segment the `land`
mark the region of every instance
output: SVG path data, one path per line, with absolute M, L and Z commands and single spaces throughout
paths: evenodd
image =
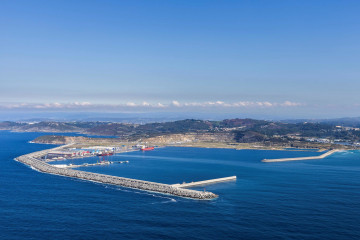
M 37 138 L 33 141 L 39 143 L 59 144 L 76 143 L 80 145 L 122 145 L 141 144 L 157 146 L 176 146 L 241 149 L 276 149 L 293 148 L 316 149 L 360 149 L 360 127 L 352 125 L 351 127 L 329 123 L 303 122 L 297 123 L 279 122 L 249 119 L 228 119 L 220 121 L 212 121 L 188 119 L 179 121 L 169 122 L 139 124 L 104 122 L 6 122 L 0 122 L 0 130 L 5 130 L 25 132 L 76 132 L 90 135 L 111 136 L 115 136 L 112 138 L 72 137 L 52 135 L 48 135 Z

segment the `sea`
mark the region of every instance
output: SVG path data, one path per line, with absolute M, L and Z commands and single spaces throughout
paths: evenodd
M 215 200 L 195 200 L 86 181 L 38 172 L 14 160 L 19 155 L 54 147 L 54 145 L 28 143 L 33 139 L 47 133 L 19 133 L 0 131 L 0 239 L 181 239 L 305 239 L 320 239 L 333 240 L 360 239 L 360 151 L 346 151 L 338 152 L 324 159 L 316 160 L 270 163 L 262 163 L 262 159 L 321 155 L 314 151 L 297 151 L 290 149 L 286 151 L 221 149 L 173 147 L 158 148 L 153 151 L 120 153 L 105 159 L 97 157 L 66 161 L 61 163 L 72 163 L 104 161 L 129 161 L 129 163 L 116 163 L 105 166 L 81 167 L 81 170 L 171 184 L 211 179 L 236 175 L 238 180 L 193 188 L 202 191 L 210 191 L 220 196 Z

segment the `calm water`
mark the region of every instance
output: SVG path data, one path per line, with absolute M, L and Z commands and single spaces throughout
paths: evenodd
M 264 158 L 273 158 L 318 155 L 320 153 L 289 151 L 265 151 L 182 148 L 163 148 L 148 152 L 133 152 L 110 157 L 114 160 L 128 160 L 130 164 L 117 164 L 105 166 L 82 168 L 84 170 L 167 183 L 177 183 L 236 175 L 238 181 L 206 186 L 206 189 L 220 195 L 218 199 L 211 201 L 198 201 L 123 188 L 40 173 L 12 160 L 16 156 L 34 151 L 54 147 L 50 145 L 30 144 L 28 142 L 43 133 L 11 133 L 1 131 L 0 138 L 0 239 L 329 239 L 360 239 L 360 153 L 355 151 L 349 152 L 341 152 L 322 160 L 265 164 L 259 161 Z M 79 161 L 91 162 L 99 159 L 93 158 Z

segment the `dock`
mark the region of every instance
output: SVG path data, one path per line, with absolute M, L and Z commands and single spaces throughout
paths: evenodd
M 29 166 L 34 169 L 45 173 L 80 179 L 121 186 L 123 187 L 137 189 L 145 191 L 150 191 L 162 194 L 174 195 L 175 196 L 193 199 L 202 200 L 210 200 L 218 197 L 219 196 L 211 192 L 203 191 L 199 191 L 187 189 L 166 184 L 159 183 L 146 181 L 115 176 L 95 173 L 71 169 L 66 168 L 62 168 L 56 167 L 47 163 L 40 158 L 45 155 L 50 151 L 57 150 L 64 148 L 70 145 L 65 145 L 56 148 L 45 150 L 24 155 L 15 158 L 15 160 Z
M 339 151 L 341 150 L 335 149 L 333 150 L 331 150 L 319 156 L 307 157 L 288 158 L 272 159 L 263 159 L 262 162 L 279 162 L 292 161 L 309 160 L 322 159 L 333 154 L 334 153 Z
M 103 162 L 91 163 L 86 163 L 78 165 L 72 164 L 53 164 L 51 165 L 60 168 L 73 168 L 84 167 L 97 166 L 101 166 L 108 165 L 116 163 L 122 164 L 125 163 L 129 163 L 129 161 L 107 161 Z
M 231 181 L 236 181 L 237 177 L 235 176 L 229 176 L 231 177 L 227 177 L 214 179 L 207 180 L 194 182 L 188 183 L 177 184 L 173 184 L 172 186 L 182 188 L 188 188 L 198 186 L 213 184 L 222 182 Z

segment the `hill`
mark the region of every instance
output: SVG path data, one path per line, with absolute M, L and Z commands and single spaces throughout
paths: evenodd
M 360 141 L 360 129 L 355 127 L 347 127 L 339 126 L 329 123 L 314 123 L 310 122 L 294 123 L 277 122 L 249 119 L 227 119 L 220 121 L 212 121 L 189 119 L 176 121 L 156 123 L 138 124 L 115 123 L 109 122 L 39 122 L 33 123 L 11 122 L 0 122 L 0 129 L 4 130 L 34 132 L 78 132 L 91 135 L 116 136 L 122 140 L 129 141 L 136 141 L 144 139 L 177 135 L 194 134 L 199 138 L 200 135 L 205 135 L 200 139 L 212 139 L 212 141 L 222 141 L 242 143 L 260 143 L 264 145 L 269 145 L 274 144 L 291 146 L 297 143 L 331 143 L 358 144 Z

